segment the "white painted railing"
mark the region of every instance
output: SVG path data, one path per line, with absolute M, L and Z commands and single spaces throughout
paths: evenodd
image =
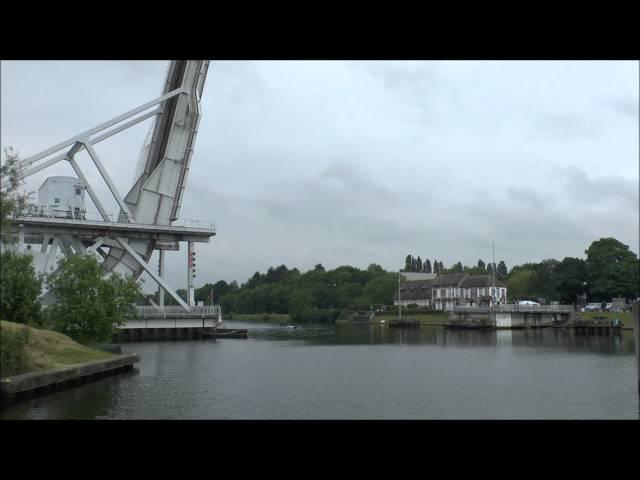
M 118 224 L 120 213 L 115 213 L 107 214 L 110 222 L 106 222 L 99 212 L 90 211 L 74 212 L 70 210 L 48 210 L 42 213 L 26 209 L 18 214 L 11 215 L 14 219 L 22 217 L 27 218 L 44 218 L 60 220 L 76 220 L 92 222 L 104 222 L 107 224 Z M 175 227 L 196 228 L 196 229 L 216 231 L 216 223 L 212 221 L 206 221 L 198 219 L 181 218 L 172 222 L 167 218 L 162 218 L 158 217 L 155 224 L 141 223 L 138 225 L 144 225 L 161 226 L 170 224 L 170 226 Z M 123 213 L 122 215 L 129 218 L 133 224 L 137 223 L 134 215 L 127 215 Z
M 574 305 L 529 305 L 507 304 L 492 306 L 454 306 L 453 312 L 491 312 L 493 311 L 503 313 L 529 313 L 574 312 Z
M 217 316 L 221 314 L 221 307 L 218 305 L 210 305 L 208 306 L 191 306 L 188 312 L 182 306 L 138 306 L 137 309 L 138 317 L 143 318 L 153 316 L 155 317 L 160 316 L 164 317 L 179 316 L 199 317 L 206 316 Z

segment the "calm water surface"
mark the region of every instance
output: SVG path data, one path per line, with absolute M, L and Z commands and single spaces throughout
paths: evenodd
M 632 332 L 626 330 L 623 336 L 589 336 L 553 329 L 518 331 L 453 331 L 434 326 L 411 330 L 399 330 L 381 326 L 306 326 L 295 331 L 269 324 L 226 322 L 227 328 L 249 328 L 250 336 L 248 340 L 228 339 L 123 344 L 123 351 L 140 353 L 141 360 L 136 371 L 14 405 L 0 412 L 1 419 L 636 419 L 640 418 Z

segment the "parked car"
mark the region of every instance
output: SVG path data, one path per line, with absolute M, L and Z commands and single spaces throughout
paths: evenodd
M 589 304 L 585 306 L 585 311 L 588 312 L 599 312 L 601 307 L 600 304 L 592 303 Z
M 540 305 L 540 303 L 526 300 L 523 300 L 518 302 L 518 305 Z

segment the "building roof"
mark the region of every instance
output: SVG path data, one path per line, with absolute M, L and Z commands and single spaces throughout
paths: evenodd
M 468 275 L 464 273 L 454 274 L 439 275 L 433 282 L 433 287 L 456 286 L 458 286 L 461 281 Z
M 400 274 L 404 280 L 408 281 L 427 280 L 432 280 L 436 278 L 437 274 L 432 273 L 418 272 L 400 272 Z
M 460 288 L 489 287 L 493 286 L 493 279 L 492 275 L 469 275 L 465 278 L 464 278 L 460 284 Z M 506 288 L 506 286 L 501 280 L 495 279 L 495 286 L 498 287 Z
M 420 300 L 431 299 L 431 287 L 434 280 L 419 280 L 417 281 L 411 281 L 401 282 L 402 293 L 401 300 Z M 392 300 L 398 300 L 398 291 L 397 289 Z

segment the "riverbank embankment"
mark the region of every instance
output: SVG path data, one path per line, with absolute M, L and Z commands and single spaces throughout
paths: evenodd
M 115 354 L 82 345 L 60 333 L 5 321 L 0 321 L 2 358 L 0 364 L 0 398 L 3 402 L 10 402 L 83 384 L 110 375 L 130 370 L 139 359 L 138 354 Z

